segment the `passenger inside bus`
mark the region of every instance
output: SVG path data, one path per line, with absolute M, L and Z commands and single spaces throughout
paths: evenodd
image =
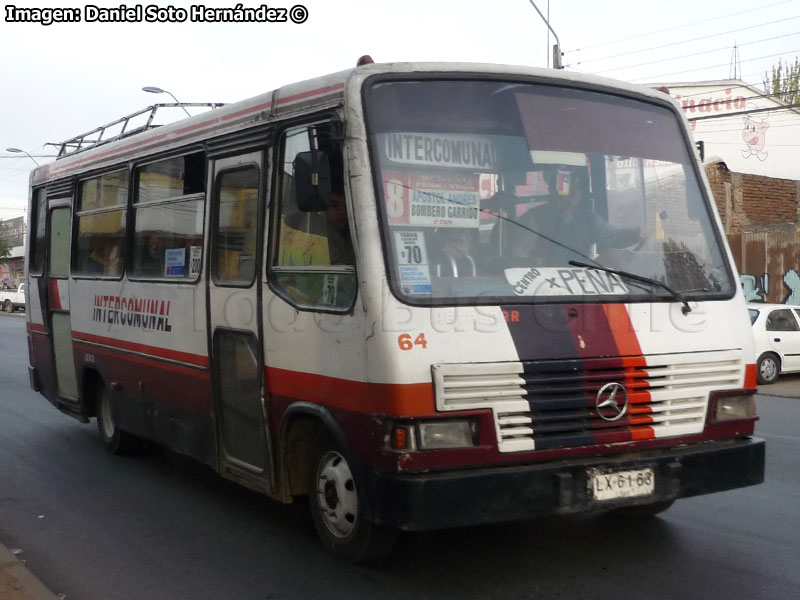
M 140 275 L 163 275 L 163 252 L 160 237 L 152 233 L 147 239 L 142 256 L 141 262 L 138 270 Z
M 583 261 L 596 259 L 598 252 L 605 248 L 623 248 L 635 245 L 643 241 L 641 231 L 637 228 L 615 228 L 596 212 L 589 190 L 588 172 L 578 168 L 560 167 L 544 175 L 550 192 L 546 202 L 527 211 L 518 221 L 523 227 L 517 227 L 514 235 L 520 242 L 515 243 L 513 251 L 518 255 L 535 259 L 534 266 L 565 266 L 571 260 Z
M 98 236 L 92 236 L 90 239 L 90 249 L 88 253 L 84 254 L 85 262 L 82 269 L 78 269 L 86 274 L 95 275 L 115 276 L 120 274 L 121 270 L 121 252 L 120 243 L 112 239 L 108 239 Z
M 431 236 L 431 274 L 437 277 L 454 277 L 477 276 L 476 262 L 471 255 L 476 230 L 465 228 L 442 228 L 433 232 Z
M 353 265 L 355 261 L 354 253 L 349 226 L 349 219 L 346 206 L 343 184 L 339 184 L 334 180 L 331 193 L 330 204 L 325 213 L 329 255 L 331 265 Z

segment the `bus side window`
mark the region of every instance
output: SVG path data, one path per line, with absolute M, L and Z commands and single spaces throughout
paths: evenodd
M 135 170 L 133 210 L 134 233 L 129 276 L 136 278 L 154 278 L 181 281 L 198 280 L 202 243 L 205 197 L 205 155 L 199 152 L 170 158 L 140 166 Z
M 127 168 L 108 173 L 80 182 L 79 189 L 75 245 L 72 261 L 72 275 L 94 277 L 119 277 L 122 272 L 122 250 L 125 237 L 129 174 Z
M 33 275 L 41 275 L 43 270 L 46 246 L 46 221 L 47 199 L 45 189 L 39 189 L 35 191 L 33 206 L 33 213 L 31 217 L 31 226 L 29 232 L 30 239 L 32 240 L 31 247 L 29 272 Z
M 216 255 L 213 259 L 213 275 L 216 282 L 250 284 L 255 276 L 255 263 L 257 231 L 259 171 L 256 167 L 252 166 L 248 168 L 224 172 L 219 178 L 218 189 L 218 214 L 214 221 L 217 244 Z
M 289 130 L 284 134 L 282 148 L 282 163 L 279 170 L 280 180 L 277 195 L 277 236 L 271 269 L 271 279 L 287 299 L 297 306 L 325 310 L 345 310 L 352 306 L 356 291 L 355 256 L 351 237 L 350 220 L 345 196 L 342 152 L 339 143 L 331 138 L 328 123 Z M 320 160 L 327 160 L 330 174 L 330 191 L 327 208 L 320 210 L 301 210 L 295 195 L 296 169 L 300 160 L 307 158 L 311 150 L 321 150 Z

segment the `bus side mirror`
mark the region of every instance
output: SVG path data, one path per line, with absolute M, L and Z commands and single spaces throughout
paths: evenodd
M 327 210 L 330 204 L 331 188 L 331 180 L 329 159 L 325 152 L 318 150 L 298 152 L 293 162 L 294 192 L 298 210 L 302 212 L 316 212 Z

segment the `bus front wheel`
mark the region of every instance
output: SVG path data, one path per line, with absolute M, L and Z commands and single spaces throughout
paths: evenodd
M 141 447 L 141 438 L 119 428 L 114 415 L 111 397 L 105 385 L 101 383 L 97 385 L 96 404 L 97 426 L 105 448 L 112 454 L 124 454 L 136 451 Z
M 325 548 L 338 557 L 349 562 L 365 562 L 386 556 L 392 549 L 398 534 L 397 530 L 375 524 L 365 518 L 362 499 L 349 463 L 344 454 L 328 436 L 323 436 L 319 441 L 312 465 L 309 491 L 311 512 L 317 532 Z

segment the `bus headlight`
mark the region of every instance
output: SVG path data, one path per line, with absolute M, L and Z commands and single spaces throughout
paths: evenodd
M 437 449 L 470 447 L 475 446 L 475 436 L 476 426 L 474 422 L 467 420 L 444 420 L 440 421 L 419 422 L 419 435 L 420 449 Z
M 752 418 L 756 416 L 756 411 L 754 397 L 750 395 L 741 396 L 735 395 L 729 396 L 718 396 L 716 399 L 715 416 L 715 420 L 719 422 L 732 420 Z

